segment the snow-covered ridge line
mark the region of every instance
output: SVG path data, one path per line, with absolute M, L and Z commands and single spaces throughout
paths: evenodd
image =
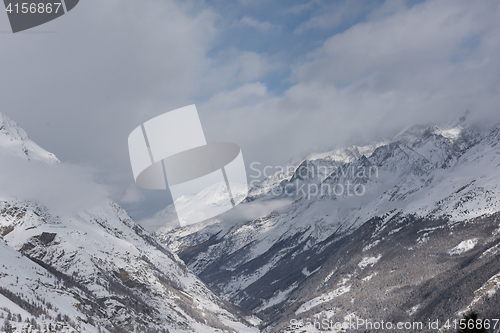
M 292 188 L 314 184 L 361 184 L 366 190 L 365 195 L 357 197 L 342 195 L 332 197 L 325 195 L 292 197 L 290 202 L 266 214 L 236 223 L 234 215 L 227 218 L 223 216 L 195 227 L 165 230 L 157 232 L 157 238 L 176 251 L 183 260 L 213 288 L 231 302 L 257 311 L 271 322 L 283 313 L 299 316 L 310 316 L 317 310 L 316 306 L 307 307 L 308 311 L 296 312 L 306 302 L 339 289 L 339 275 L 351 274 L 355 276 L 350 291 L 317 304 L 318 309 L 334 305 L 337 298 L 342 301 L 346 310 L 360 309 L 360 304 L 369 306 L 369 297 L 364 288 L 394 286 L 379 297 L 385 298 L 398 291 L 411 290 L 433 276 L 427 266 L 420 269 L 423 281 L 405 282 L 416 276 L 399 275 L 401 263 L 394 256 L 410 256 L 414 253 L 424 262 L 430 258 L 441 258 L 446 264 L 438 267 L 449 267 L 480 251 L 484 252 L 482 241 L 486 235 L 458 234 L 454 226 L 459 230 L 466 228 L 463 221 L 472 221 L 480 217 L 487 219 L 500 210 L 500 127 L 476 128 L 462 119 L 443 126 L 412 126 L 399 133 L 394 138 L 363 153 L 356 147 L 344 150 L 345 156 L 337 159 L 339 152 L 311 155 L 308 160 L 298 161 L 296 167 L 289 172 L 275 173 L 250 190 L 247 200 L 238 207 L 265 205 L 286 198 L 271 193 L 280 187 Z M 338 170 L 375 167 L 379 173 L 363 177 L 351 172 L 334 172 Z M 332 170 L 327 177 L 315 177 L 317 170 Z M 401 310 L 408 316 L 407 310 L 423 302 L 420 300 Z M 432 243 L 436 252 L 430 257 L 425 256 Z M 284 293 L 290 285 L 298 285 L 289 294 Z M 414 314 L 428 310 L 423 305 Z M 336 252 L 339 246 L 345 246 L 346 251 Z M 490 260 L 493 255 L 483 255 L 484 260 Z M 467 240 L 478 239 L 475 245 Z M 365 311 L 377 311 L 376 306 Z
M 84 205 L 65 207 L 59 213 L 56 203 L 49 207 L 32 198 L 27 199 L 3 185 L 9 183 L 4 180 L 0 188 L 0 313 L 10 318 L 14 313 L 34 323 L 11 324 L 18 328 L 40 332 L 45 326 L 66 332 L 74 331 L 101 332 L 128 331 L 169 332 L 213 332 L 221 330 L 255 333 L 257 329 L 245 319 L 241 311 L 221 299 L 196 276 L 178 257 L 160 244 L 128 215 L 126 211 L 113 201 L 100 196 Z M 0 163 L 27 166 L 24 173 L 38 173 L 41 177 L 64 166 L 52 155 L 35 144 L 17 124 L 0 114 L 0 154 L 11 155 L 10 159 L 0 159 Z M 69 167 L 67 171 L 68 181 L 80 175 Z M 0 177 L 11 177 L 16 168 L 7 168 L 11 174 L 4 172 Z M 70 191 L 69 195 L 85 195 L 86 192 Z M 34 177 L 18 178 L 28 183 Z
M 0 112 L 0 153 L 20 157 L 27 160 L 31 160 L 40 161 L 51 164 L 54 163 L 58 163 L 59 161 L 55 155 L 47 151 L 39 146 L 29 138 L 28 134 L 15 122 Z

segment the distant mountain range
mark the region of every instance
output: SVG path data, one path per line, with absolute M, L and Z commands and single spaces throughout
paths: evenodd
M 246 197 L 233 193 L 242 204 L 219 216 L 194 225 L 179 227 L 173 206 L 165 208 L 144 222 L 163 226 L 152 235 L 132 219 L 117 203 L 93 194 L 74 190 L 80 205 L 67 205 L 64 192 L 54 195 L 72 176 L 72 169 L 33 142 L 15 122 L 0 113 L 0 319 L 0 331 L 135 332 L 315 332 L 311 325 L 319 322 L 323 331 L 341 331 L 329 325 L 348 322 L 423 323 L 423 328 L 398 330 L 430 332 L 429 321 L 440 321 L 441 332 L 456 332 L 453 321 L 469 311 L 476 311 L 481 318 L 499 318 L 500 256 L 500 126 L 478 127 L 469 123 L 466 116 L 441 126 L 411 126 L 392 138 L 365 145 L 311 152 L 292 159 L 278 172 L 255 184 Z M 179 199 L 187 208 L 199 202 L 217 207 L 226 186 L 216 186 L 208 191 Z M 50 178 L 50 188 L 39 188 L 38 180 L 46 176 Z M 370 328 L 358 327 L 343 331 L 370 332 Z M 65 174 L 58 184 L 57 173 Z
M 443 325 L 447 320 L 460 319 L 465 312 L 476 310 L 482 317 L 499 318 L 500 306 L 498 294 L 500 277 L 500 126 L 481 128 L 470 124 L 465 116 L 442 126 L 413 126 L 405 129 L 393 138 L 363 146 L 309 154 L 300 159 L 292 159 L 290 164 L 253 187 L 245 201 L 232 211 L 200 224 L 178 228 L 161 228 L 155 234 L 156 239 L 176 253 L 200 278 L 227 301 L 256 313 L 263 321 L 260 326 L 263 332 L 294 332 L 291 322 L 305 324 L 312 321 L 341 322 L 348 320 L 397 322 L 439 320 Z M 441 330 L 457 332 L 456 326 Z

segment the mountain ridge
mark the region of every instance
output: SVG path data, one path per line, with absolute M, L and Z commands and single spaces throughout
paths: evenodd
M 206 222 L 204 226 L 192 226 L 156 233 L 158 240 L 171 247 L 203 280 L 228 301 L 254 311 L 264 319 L 263 332 L 280 331 L 288 327 L 290 321 L 325 314 L 317 309 L 343 305 L 342 316 L 357 316 L 361 319 L 395 319 L 373 307 L 369 298 L 354 307 L 345 305 L 365 288 L 361 284 L 349 286 L 341 282 L 367 278 L 366 285 L 395 284 L 384 274 L 377 274 L 376 267 L 398 267 L 391 248 L 385 245 L 387 239 L 408 244 L 400 257 L 406 260 L 413 255 L 435 269 L 433 273 L 422 276 L 423 282 L 409 279 L 402 297 L 426 303 L 415 295 L 428 284 L 446 293 L 432 274 L 450 275 L 455 268 L 489 264 L 488 276 L 482 276 L 473 270 L 463 269 L 469 278 L 456 284 L 469 293 L 449 309 L 455 315 L 474 302 L 474 291 L 500 271 L 492 259 L 482 259 L 465 264 L 472 252 L 487 250 L 481 242 L 499 242 L 495 215 L 500 209 L 500 179 L 497 175 L 500 164 L 500 129 L 498 125 L 483 129 L 468 124 L 466 116 L 442 126 L 413 126 L 399 133 L 392 139 L 360 155 L 358 146 L 298 162 L 294 170 L 278 172 L 251 189 L 247 198 L 239 207 L 254 203 L 267 203 L 287 197 L 293 201 L 272 212 L 232 225 L 222 217 Z M 345 186 L 364 188 L 363 195 L 343 193 L 333 194 L 300 192 L 299 189 Z M 432 315 L 430 308 L 410 311 L 414 304 L 402 312 L 389 304 L 401 304 L 393 298 L 386 298 L 385 305 L 402 319 L 411 319 L 408 314 Z M 467 239 L 467 221 L 482 220 L 484 232 L 477 234 L 476 240 Z M 471 250 L 448 257 L 442 257 L 462 242 L 476 244 Z M 434 239 L 445 235 L 432 230 L 446 230 L 460 235 L 455 244 Z M 326 289 L 333 293 L 321 302 L 313 303 L 318 291 Z M 489 306 L 483 300 L 471 308 L 481 309 L 491 315 L 495 307 Z M 337 258 L 330 256 L 333 250 L 349 268 L 332 267 Z M 427 244 L 432 239 L 438 254 L 413 244 Z M 373 277 L 360 275 L 366 267 L 372 268 Z M 439 266 L 432 258 L 436 255 L 448 264 Z M 359 172 L 376 167 L 377 173 Z M 397 238 L 405 228 L 413 231 Z M 444 313 L 436 310 L 436 316 L 444 317 Z M 308 310 L 293 312 L 302 306 Z M 426 232 L 422 224 L 432 229 Z M 367 264 L 356 265 L 366 259 Z M 322 275 L 325 282 L 317 280 Z
M 256 320 L 252 315 L 222 300 L 190 271 L 178 257 L 156 241 L 117 204 L 107 199 L 60 213 L 34 199 L 26 200 L 20 195 L 12 196 L 0 182 L 0 250 L 3 254 L 0 263 L 4 268 L 0 274 L 0 315 L 17 319 L 19 314 L 30 323 L 9 320 L 9 325 L 17 329 L 30 329 L 34 332 L 40 332 L 49 325 L 59 331 L 122 332 L 142 331 L 146 332 L 214 332 L 222 330 L 249 332 L 257 332 L 247 320 Z M 61 165 L 55 156 L 36 145 L 19 126 L 5 116 L 1 116 L 2 126 L 0 141 L 0 150 L 14 158 L 16 163 L 43 162 L 49 169 L 56 164 Z M 58 191 L 57 183 L 51 190 Z M 28 172 L 33 169 L 26 168 L 21 170 Z
M 0 114 L 0 151 L 1 153 L 19 157 L 29 160 L 35 160 L 45 162 L 50 164 L 59 162 L 56 156 L 42 148 L 32 141 L 26 132 L 15 122 L 8 117 L 1 113 Z

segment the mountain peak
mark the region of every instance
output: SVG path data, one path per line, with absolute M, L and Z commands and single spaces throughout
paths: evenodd
M 40 161 L 51 164 L 58 163 L 59 161 L 55 155 L 45 150 L 32 141 L 24 129 L 23 129 L 15 122 L 8 117 L 1 113 L 0 114 L 0 153 L 5 155 L 16 156 L 25 159 L 29 161 L 34 160 Z

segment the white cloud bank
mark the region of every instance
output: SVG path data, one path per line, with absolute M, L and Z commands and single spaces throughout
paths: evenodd
M 109 193 L 105 186 L 97 183 L 95 173 L 92 169 L 64 163 L 51 164 L 35 161 L 28 161 L 15 157 L 3 155 L 0 161 L 0 198 L 9 201 L 13 199 L 21 201 L 32 201 L 40 203 L 48 208 L 52 214 L 61 215 L 74 214 L 80 211 L 105 203 Z
M 226 12 L 218 12 L 206 1 L 153 0 L 142 3 L 130 0 L 89 1 L 82 2 L 67 15 L 44 25 L 43 29 L 57 33 L 4 35 L 0 55 L 2 110 L 26 129 L 34 141 L 53 152 L 63 161 L 94 164 L 104 171 L 100 179 L 119 188 L 125 201 L 137 201 L 139 197 L 123 196 L 133 181 L 128 158 L 127 137 L 131 130 L 148 119 L 173 109 L 196 102 L 208 141 L 236 142 L 241 146 L 247 163 L 259 161 L 267 165 L 277 165 L 314 145 L 335 145 L 351 140 L 362 142 L 391 135 L 407 125 L 418 123 L 441 123 L 460 116 L 468 109 L 474 117 L 490 123 L 500 121 L 500 60 L 500 1 L 429 0 L 410 7 L 405 1 L 388 0 L 379 6 L 357 6 L 347 2 L 321 10 L 297 23 L 295 27 L 283 27 L 278 33 L 296 37 L 320 30 L 314 49 L 301 49 L 301 43 L 278 50 L 252 48 L 252 41 L 244 44 L 249 29 L 220 30 Z M 268 29 L 266 22 L 276 23 L 267 15 L 258 16 L 258 6 L 267 6 L 271 2 L 244 0 L 246 14 L 228 18 L 230 28 L 234 21 L 246 16 L 243 23 L 259 29 Z M 316 0 L 311 5 L 292 8 L 275 15 L 302 15 L 315 6 Z M 343 25 L 361 16 L 366 18 L 325 38 L 324 31 Z M 240 43 L 224 44 L 223 34 L 233 33 Z M 325 21 L 324 14 L 337 13 L 333 21 Z M 6 21 L 0 21 L 0 30 L 9 30 Z M 145 205 L 158 193 L 146 194 Z M 272 87 L 279 84 L 290 85 L 281 90 Z M 262 39 L 271 34 L 258 33 Z
M 216 105 L 211 101 L 202 106 L 219 117 L 232 114 L 221 136 L 230 136 L 233 142 L 245 141 L 243 147 L 252 153 L 260 151 L 260 158 L 282 162 L 288 157 L 313 145 L 366 141 L 395 134 L 400 129 L 411 124 L 447 122 L 459 117 L 469 109 L 477 120 L 500 122 L 499 102 L 500 74 L 500 3 L 488 1 L 475 2 L 430 0 L 412 7 L 397 5 L 392 1 L 368 16 L 367 20 L 329 38 L 300 62 L 292 66 L 291 87 L 281 95 L 255 95 L 247 105 L 228 106 L 242 90 L 236 89 L 220 94 Z

